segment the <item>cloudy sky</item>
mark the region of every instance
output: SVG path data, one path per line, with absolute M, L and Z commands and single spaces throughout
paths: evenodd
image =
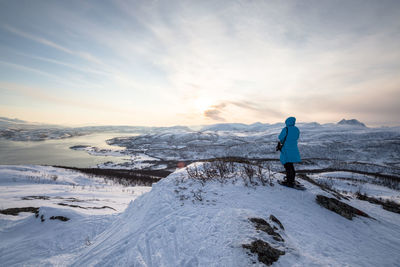
M 400 1 L 337 0 L 325 1 L 170 1 L 45 1 L 1 0 L 0 5 L 0 116 L 40 122 L 74 125 L 91 124 L 136 125 L 194 125 L 221 122 L 280 122 L 290 115 L 303 122 L 336 122 L 343 118 L 356 118 L 371 126 L 400 124 Z

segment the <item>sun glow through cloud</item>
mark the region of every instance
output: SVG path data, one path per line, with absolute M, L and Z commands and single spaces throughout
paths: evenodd
M 197 109 L 199 113 L 204 113 L 204 112 L 212 107 L 212 101 L 210 99 L 203 97 L 199 97 L 194 101 L 196 109 Z

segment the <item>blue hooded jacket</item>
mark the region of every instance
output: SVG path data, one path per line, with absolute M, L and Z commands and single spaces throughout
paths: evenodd
M 288 117 L 285 122 L 287 129 L 283 128 L 278 138 L 279 138 L 280 142 L 282 143 L 285 138 L 286 134 L 287 135 L 286 140 L 282 148 L 280 155 L 280 160 L 282 164 L 288 163 L 292 163 L 301 162 L 301 159 L 297 144 L 298 139 L 300 134 L 299 130 L 295 125 L 296 118 L 292 117 Z M 288 134 L 287 132 L 288 129 Z

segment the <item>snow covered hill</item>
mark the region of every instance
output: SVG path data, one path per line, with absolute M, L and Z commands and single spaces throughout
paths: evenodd
M 333 197 L 314 185 L 304 181 L 308 191 L 299 191 L 278 185 L 273 181 L 274 186 L 268 185 L 247 185 L 243 177 L 232 177 L 222 182 L 215 180 L 204 182 L 189 178 L 185 169 L 171 175 L 153 187 L 152 191 L 133 202 L 113 225 L 96 238 L 93 245 L 85 249 L 74 262 L 73 266 L 92 265 L 97 264 L 111 266 L 121 265 L 146 266 L 248 266 L 253 264 L 260 265 L 255 255 L 249 257 L 242 245 L 260 238 L 285 253 L 273 266 L 395 266 L 400 260 L 400 215 L 386 211 L 372 204 L 353 199 L 345 202 L 366 212 L 375 219 L 359 217 L 349 220 L 318 205 L 315 200 L 317 194 Z M 257 230 L 249 220 L 251 218 L 264 218 L 267 222 L 272 214 L 279 219 L 285 229 L 277 231 L 285 241 L 276 241 L 272 236 Z
M 345 120 L 347 119 L 343 119 L 337 123 L 339 124 L 337 125 L 345 125 L 354 126 L 365 127 L 367 126 L 363 123 L 355 119 Z
M 370 178 L 361 175 L 357 176 L 337 172 L 322 176 L 303 175 L 300 181 L 308 190 L 300 191 L 278 185 L 276 181 L 284 176 L 279 173 L 272 173 L 267 169 L 255 169 L 252 176 L 247 164 L 229 163 L 221 169 L 211 163 L 196 163 L 177 171 L 153 186 L 151 191 L 137 198 L 120 214 L 93 214 L 83 213 L 79 210 L 57 206 L 48 207 L 43 201 L 36 219 L 34 214 L 13 220 L 4 214 L 0 219 L 0 261 L 7 266 L 32 265 L 79 266 L 263 266 L 256 254 L 243 247 L 256 241 L 268 243 L 270 247 L 280 251 L 274 266 L 396 266 L 400 260 L 400 214 L 383 209 L 380 205 L 356 198 L 356 189 L 371 196 L 383 196 L 395 202 L 400 203 L 398 191 L 372 182 Z M 350 220 L 316 203 L 316 195 L 336 198 L 368 214 L 370 217 L 356 216 Z M 11 178 L 2 189 L 2 195 L 14 194 L 8 201 L 15 200 L 15 182 Z M 50 215 L 70 217 L 69 221 L 49 220 Z M 329 180 L 329 176 L 337 179 L 328 187 L 326 182 L 316 183 L 320 180 Z M 71 173 L 58 173 L 61 182 L 64 176 L 71 177 Z M 0 177 L 5 178 L 10 171 L 3 171 Z M 25 253 L 32 246 L 34 253 Z M 42 214 L 46 218 L 44 222 L 39 221 Z M 223 169 L 223 179 L 217 172 Z M 52 167 L 48 172 L 57 172 Z

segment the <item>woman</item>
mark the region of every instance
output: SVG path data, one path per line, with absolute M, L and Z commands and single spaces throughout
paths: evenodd
M 301 162 L 300 154 L 298 148 L 297 143 L 300 133 L 299 129 L 295 125 L 296 117 L 290 117 L 285 120 L 286 127 L 282 129 L 282 130 L 278 138 L 283 145 L 281 149 L 280 160 L 284 166 L 286 171 L 286 180 L 284 183 L 289 186 L 293 187 L 295 183 L 295 171 L 293 163 Z

